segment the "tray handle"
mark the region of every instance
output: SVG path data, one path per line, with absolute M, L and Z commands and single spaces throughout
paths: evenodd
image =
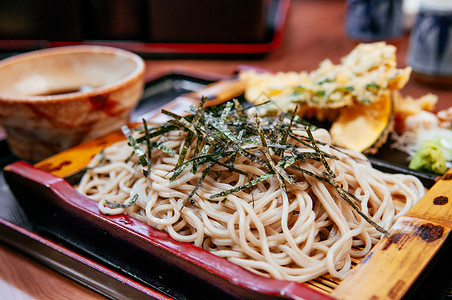
M 348 275 L 342 283 L 333 291 L 332 296 L 339 299 L 399 299 L 403 297 L 431 260 L 443 245 L 450 234 L 452 226 L 452 169 L 450 169 L 405 216 L 400 218 L 390 231 L 391 235 L 382 239 L 353 272 Z

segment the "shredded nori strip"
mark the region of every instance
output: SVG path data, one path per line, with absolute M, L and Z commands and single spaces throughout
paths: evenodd
M 148 160 L 146 173 L 145 174 L 145 178 L 151 172 L 151 168 L 152 152 L 151 140 L 150 139 L 149 132 L 146 120 L 143 118 L 142 120 L 145 134 L 147 150 L 147 160 Z
M 118 203 L 107 201 L 106 200 L 106 205 L 110 207 L 111 208 L 127 208 L 132 206 L 133 205 L 134 205 L 138 198 L 138 194 L 135 194 L 130 200 L 130 201 L 125 204 L 123 203 Z
M 143 120 L 144 130 L 141 130 L 142 136 L 135 139 L 126 125 L 122 129 L 139 163 L 143 168 L 143 174 L 147 177 L 151 169 L 152 156 L 150 152 L 158 149 L 172 155 L 176 154 L 173 150 L 166 147 L 156 139 L 173 130 L 182 130 L 188 132 L 180 151 L 177 163 L 172 172 L 171 180 L 175 180 L 185 170 L 191 166 L 190 172 L 195 173 L 202 172 L 193 189 L 184 201 L 181 210 L 189 203 L 194 203 L 192 198 L 199 189 L 202 183 L 216 165 L 226 168 L 230 171 L 246 176 L 249 174 L 234 166 L 238 155 L 242 155 L 264 168 L 265 173 L 258 177 L 249 179 L 245 184 L 210 196 L 211 199 L 222 198 L 221 203 L 226 203 L 228 195 L 247 189 L 252 190 L 254 186 L 265 181 L 275 175 L 282 189 L 286 191 L 286 186 L 295 183 L 296 177 L 287 173 L 287 169 L 297 170 L 302 178 L 311 177 L 331 185 L 341 197 L 369 223 L 379 231 L 387 235 L 387 231 L 374 222 L 360 210 L 358 205 L 361 201 L 354 195 L 346 190 L 335 181 L 335 175 L 328 163 L 327 159 L 337 160 L 337 157 L 323 151 L 319 147 L 322 143 L 314 139 L 311 129 L 316 127 L 296 115 L 296 110 L 292 113 L 283 113 L 276 117 L 255 117 L 255 122 L 250 122 L 247 110 L 258 105 L 244 108 L 237 99 L 213 107 L 203 108 L 207 99 L 203 96 L 198 106 L 190 106 L 190 114 L 182 116 L 163 109 L 162 113 L 170 117 L 169 121 L 162 125 L 148 128 L 147 122 Z M 326 170 L 320 175 L 302 168 L 299 164 L 308 160 L 320 161 Z M 295 134 L 293 129 L 304 130 L 308 137 Z M 297 143 L 300 143 L 311 150 L 301 152 Z M 279 156 L 278 162 L 274 161 L 275 156 Z M 195 150 L 188 156 L 190 148 Z M 146 153 L 141 149 L 147 149 Z
M 143 151 L 140 147 L 135 138 L 132 136 L 131 131 L 127 126 L 128 125 L 122 125 L 121 129 L 124 135 L 128 138 L 129 144 L 133 148 L 134 152 L 137 156 L 143 168 L 143 173 L 146 178 L 148 175 L 148 173 L 146 169 L 145 169 L 148 165 L 148 164 L 145 153 Z
M 272 170 L 269 172 L 264 174 L 252 180 L 241 186 L 237 187 L 233 189 L 227 190 L 214 195 L 210 196 L 211 200 L 219 197 L 223 197 L 229 195 L 247 188 L 249 188 L 257 184 L 266 180 L 275 174 Z

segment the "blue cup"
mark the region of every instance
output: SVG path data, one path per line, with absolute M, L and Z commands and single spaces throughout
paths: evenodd
M 436 76 L 452 76 L 452 1 L 442 1 L 428 0 L 421 3 L 419 11 L 415 18 L 414 24 L 411 33 L 407 60 L 407 64 L 413 68 L 413 71 L 422 74 Z
M 405 30 L 403 8 L 403 0 L 347 0 L 346 9 L 345 32 L 351 38 L 358 41 L 377 41 L 394 39 L 403 35 Z

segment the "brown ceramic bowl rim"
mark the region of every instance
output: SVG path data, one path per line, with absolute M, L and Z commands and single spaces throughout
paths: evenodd
M 0 102 L 23 103 L 35 102 L 46 103 L 51 103 L 63 101 L 66 102 L 79 100 L 88 96 L 93 96 L 114 91 L 120 88 L 144 74 L 145 64 L 142 58 L 138 55 L 129 51 L 118 48 L 106 46 L 88 45 L 76 45 L 72 46 L 64 46 L 37 50 L 13 56 L 0 61 L 0 69 L 4 67 L 29 60 L 39 59 L 41 57 L 49 57 L 55 55 L 63 55 L 79 53 L 107 54 L 111 54 L 127 58 L 136 63 L 136 68 L 126 76 L 112 83 L 98 87 L 88 91 L 82 91 L 71 93 L 55 95 L 35 96 L 31 96 L 4 94 L 0 91 Z

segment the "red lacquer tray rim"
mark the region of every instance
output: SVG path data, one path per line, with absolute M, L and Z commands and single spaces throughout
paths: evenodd
M 123 288 L 126 286 L 140 292 L 142 296 L 146 295 L 153 299 L 166 300 L 171 298 L 162 294 L 159 292 L 135 281 L 127 277 L 72 250 L 16 224 L 0 218 L 0 231 L 2 231 L 2 239 L 7 241 L 11 245 L 28 255 L 38 258 L 43 255 L 48 255 L 52 252 L 62 255 L 64 262 L 53 257 L 50 263 L 47 259 L 47 265 L 59 272 L 70 277 L 79 282 L 93 288 L 93 284 L 99 293 L 110 295 L 111 293 L 102 290 L 106 288 L 99 287 L 99 282 L 85 282 L 87 278 L 76 278 L 72 271 L 68 271 L 69 266 L 61 267 L 61 265 L 69 264 L 67 260 L 74 260 L 93 270 L 101 273 L 120 283 Z M 43 245 L 46 253 L 42 253 L 36 249 L 26 249 L 18 239 L 17 234 L 26 239 L 28 244 L 32 241 Z M 113 286 L 111 280 L 107 285 L 110 287 Z M 11 230 L 12 234 L 4 233 Z
M 65 180 L 23 161 L 17 161 L 5 167 L 4 172 L 6 180 L 15 194 L 15 189 L 23 189 L 27 187 L 27 182 L 32 182 L 42 186 L 59 200 L 59 208 L 72 213 L 85 216 L 88 221 L 94 224 L 98 222 L 104 223 L 117 235 L 121 235 L 131 243 L 149 243 L 173 256 L 200 268 L 210 275 L 214 275 L 214 280 L 225 280 L 229 283 L 247 290 L 269 296 L 275 296 L 293 299 L 305 298 L 310 299 L 332 299 L 328 295 L 319 292 L 299 283 L 269 278 L 255 274 L 235 264 L 208 252 L 192 244 L 175 241 L 166 233 L 126 215 L 107 216 L 100 213 L 96 202 L 79 193 Z M 19 202 L 28 201 L 18 196 Z M 29 211 L 25 210 L 26 214 L 34 213 Z M 12 179 L 15 175 L 17 179 Z

